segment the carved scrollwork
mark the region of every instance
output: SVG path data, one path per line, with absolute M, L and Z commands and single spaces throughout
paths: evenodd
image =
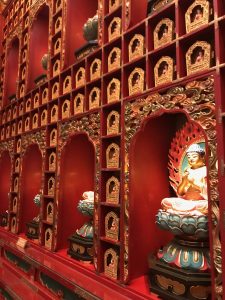
M 10 141 L 5 141 L 0 143 L 0 157 L 4 151 L 8 151 L 11 158 L 13 158 L 14 142 L 13 140 L 8 140 Z
M 126 104 L 125 111 L 125 179 L 125 193 L 124 197 L 125 201 L 125 243 L 128 235 L 129 236 L 129 178 L 129 151 L 131 140 L 135 134 L 141 127 L 143 121 L 151 116 L 162 114 L 162 112 L 169 112 L 177 110 L 181 110 L 189 116 L 190 120 L 196 122 L 204 130 L 208 146 L 208 172 L 211 209 L 210 215 L 212 219 L 213 227 L 212 234 L 213 242 L 214 264 L 217 273 L 215 282 L 216 290 L 221 292 L 221 273 L 222 269 L 221 256 L 221 244 L 219 235 L 219 231 L 218 182 L 217 157 L 216 124 L 215 105 L 214 82 L 214 77 L 212 76 L 200 81 L 193 81 L 188 83 L 184 86 L 180 86 L 172 88 L 162 95 L 157 93 L 150 95 L 145 98 L 141 98 L 133 101 Z M 127 261 L 129 258 L 128 248 L 125 244 L 125 250 L 124 258 L 125 262 L 124 267 L 124 280 L 127 280 L 126 274 L 127 270 Z
M 38 145 L 44 159 L 46 150 L 45 148 L 46 146 L 45 138 L 46 140 L 46 134 L 44 130 L 40 130 L 42 131 L 34 132 L 36 133 L 25 134 L 22 136 L 21 151 L 21 153 L 22 157 L 25 153 L 28 147 L 29 146 L 33 144 L 37 144 Z
M 48 5 L 51 10 L 51 1 L 49 0 L 45 1 L 47 0 L 35 0 L 37 1 L 32 1 L 34 2 L 30 9 L 30 13 L 29 24 L 31 27 L 33 22 L 34 22 L 38 12 L 40 10 L 41 6 L 46 4 L 47 5 Z

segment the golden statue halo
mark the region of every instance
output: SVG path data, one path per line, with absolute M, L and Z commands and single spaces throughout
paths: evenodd
M 181 129 L 177 131 L 175 137 L 173 138 L 169 152 L 169 160 L 168 164 L 170 184 L 177 194 L 177 188 L 182 179 L 183 171 L 183 164 L 186 156 L 186 152 L 189 147 L 194 144 L 200 144 L 205 143 L 205 139 L 201 129 L 198 125 L 192 122 L 187 122 Z

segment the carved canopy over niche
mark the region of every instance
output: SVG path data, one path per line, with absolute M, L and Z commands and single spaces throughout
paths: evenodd
M 184 86 L 179 86 L 171 89 L 165 94 L 161 95 L 156 93 L 133 101 L 126 104 L 125 111 L 125 130 L 126 134 L 125 139 L 125 193 L 124 197 L 125 203 L 125 228 L 124 233 L 125 237 L 124 276 L 124 281 L 128 281 L 128 265 L 129 257 L 128 253 L 129 221 L 129 171 L 129 150 L 132 139 L 137 131 L 141 128 L 143 121 L 152 116 L 160 115 L 164 112 L 182 111 L 187 114 L 190 120 L 198 124 L 204 131 L 207 139 L 209 152 L 208 163 L 208 173 L 210 197 L 211 211 L 209 215 L 212 219 L 213 228 L 212 233 L 214 260 L 214 266 L 217 272 L 216 285 L 216 290 L 219 290 L 221 282 L 221 244 L 219 234 L 218 183 L 217 156 L 216 125 L 215 105 L 214 84 L 214 77 L 211 76 L 201 81 L 194 81 L 190 82 Z
M 0 157 L 4 151 L 8 151 L 11 158 L 13 158 L 14 146 L 14 140 L 10 140 L 2 142 L 0 144 Z
M 46 150 L 46 145 L 45 141 L 46 139 L 46 135 L 45 130 L 43 130 L 33 133 L 25 134 L 22 136 L 22 140 L 21 147 L 22 147 L 21 152 L 22 157 L 25 153 L 28 147 L 33 144 L 37 144 L 42 154 L 43 160 L 44 161 L 45 154 Z
M 49 6 L 49 10 L 51 10 L 51 0 L 34 0 L 33 3 L 32 8 L 31 6 L 29 14 L 30 18 L 29 20 L 30 22 L 30 27 L 35 20 L 37 14 L 41 8 L 41 6 L 46 4 L 47 5 Z

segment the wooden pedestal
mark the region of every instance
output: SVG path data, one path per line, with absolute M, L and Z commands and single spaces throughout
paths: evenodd
M 80 236 L 75 233 L 68 239 L 70 244 L 69 247 L 68 254 L 72 257 L 78 260 L 85 261 L 93 261 L 93 239 L 91 239 L 83 237 Z
M 27 231 L 26 236 L 31 239 L 38 239 L 39 237 L 39 223 L 34 221 L 30 221 L 32 222 L 28 222 L 26 225 L 27 227 Z
M 76 59 L 80 59 L 86 56 L 92 52 L 97 49 L 98 45 L 98 41 L 96 40 L 92 40 L 94 41 L 90 41 L 86 43 L 86 44 L 75 51 L 74 54 L 76 58 Z
M 203 299 L 207 300 L 211 299 L 211 277 L 210 273 L 206 273 L 202 272 L 200 273 L 189 270 L 179 269 L 175 267 L 172 267 L 156 259 L 154 256 L 150 255 L 148 260 L 149 270 L 149 276 L 150 288 L 151 292 L 157 293 L 162 299 L 167 300 L 196 300 Z

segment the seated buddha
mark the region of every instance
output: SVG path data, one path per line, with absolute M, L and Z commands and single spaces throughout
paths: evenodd
M 162 199 L 162 208 L 169 213 L 174 214 L 192 216 L 197 216 L 206 215 L 208 212 L 207 184 L 207 169 L 205 163 L 205 152 L 199 144 L 193 144 L 187 149 L 186 154 L 189 166 L 186 168 L 183 174 L 182 179 L 177 189 L 177 193 L 178 197 L 166 198 Z

